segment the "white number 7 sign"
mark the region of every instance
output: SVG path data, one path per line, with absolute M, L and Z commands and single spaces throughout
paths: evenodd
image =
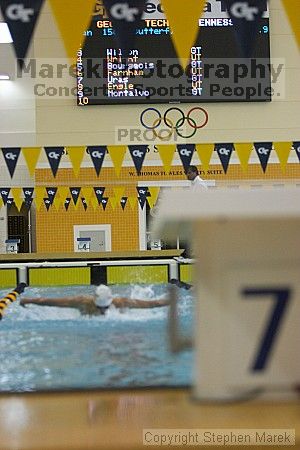
M 226 328 L 228 332 L 228 373 L 227 382 L 233 386 L 242 385 L 261 387 L 266 385 L 271 386 L 295 385 L 299 383 L 300 377 L 300 360 L 297 356 L 300 342 L 300 268 L 290 265 L 283 267 L 268 267 L 268 269 L 262 269 L 254 268 L 233 270 L 228 273 L 227 282 L 227 301 Z

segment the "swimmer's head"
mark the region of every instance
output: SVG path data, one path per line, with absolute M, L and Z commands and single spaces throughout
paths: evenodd
M 100 284 L 102 285 L 97 286 L 95 292 L 95 303 L 96 305 L 100 310 L 103 315 L 105 311 L 111 305 L 113 298 L 111 290 L 108 286 L 104 285 Z

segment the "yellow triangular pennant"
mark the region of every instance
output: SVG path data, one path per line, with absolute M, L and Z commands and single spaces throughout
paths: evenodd
M 276 142 L 278 143 L 274 143 L 274 148 L 277 154 L 278 158 L 279 159 L 282 172 L 285 172 L 287 163 L 291 150 L 292 146 L 292 142 Z
M 157 201 L 158 196 L 160 191 L 160 187 L 149 187 L 149 193 L 152 195 L 148 197 L 146 197 L 149 205 L 151 209 L 153 208 Z
M 86 147 L 67 147 L 66 149 L 68 153 L 68 155 L 72 164 L 73 170 L 76 178 L 77 177 L 78 177 L 81 165 L 84 155 Z
M 35 187 L 35 199 L 36 209 L 39 210 L 40 210 L 41 205 L 43 204 L 43 200 L 46 195 L 45 187 Z
M 108 151 L 114 166 L 117 176 L 119 176 L 124 158 L 127 148 L 127 146 L 107 146 Z
M 198 156 L 200 160 L 204 170 L 207 171 L 209 167 L 210 162 L 214 149 L 214 144 L 196 144 L 196 150 L 198 154 Z
M 0 199 L 0 210 L 4 205 L 4 203 L 1 197 Z
M 83 207 L 82 202 L 80 196 L 79 196 L 76 204 L 72 201 L 71 203 L 75 211 L 77 211 L 80 205 Z
M 62 198 L 56 195 L 53 201 L 53 205 L 54 205 L 56 210 L 59 211 L 60 207 L 63 202 L 63 200 L 61 199 Z
M 235 149 L 240 161 L 241 166 L 244 172 L 246 172 L 248 168 L 248 165 L 251 153 L 253 149 L 253 144 L 251 143 L 237 143 L 235 144 L 234 145 Z
M 295 37 L 299 47 L 300 47 L 300 19 L 299 21 L 300 13 L 300 5 L 299 0 L 282 0 L 284 6 L 286 10 L 287 15 L 289 18 L 291 26 L 295 35 Z
M 136 208 L 137 204 L 137 197 L 128 197 L 128 201 L 133 211 Z
M 199 24 L 198 22 L 203 12 L 206 0 L 188 0 L 183 3 L 181 1 L 169 0 L 162 0 L 162 3 L 166 16 L 169 21 L 172 32 L 172 39 L 180 61 L 183 68 L 185 69 L 191 57 L 191 49 L 194 45 L 199 31 Z M 201 54 L 199 54 L 199 61 L 201 57 Z
M 116 198 L 118 202 L 120 202 L 122 197 L 124 196 L 125 188 L 126 187 L 114 187 L 113 189 L 115 197 Z
M 78 50 L 82 44 L 84 31 L 89 27 L 93 10 L 95 5 L 95 0 L 49 0 L 54 15 L 65 45 L 67 55 L 71 59 L 73 64 L 76 60 L 76 57 Z
M 85 199 L 87 204 L 89 204 L 90 199 L 94 191 L 92 187 L 82 187 L 81 192 L 82 195 Z
M 58 189 L 57 193 L 63 202 L 64 201 L 65 201 L 67 197 L 71 197 L 69 187 L 65 186 L 59 186 Z
M 11 189 L 11 196 L 13 197 L 14 201 L 15 204 L 18 210 L 19 211 L 20 211 L 24 200 L 23 199 L 21 196 L 22 192 L 22 189 L 20 188 L 16 188 L 16 187 Z
M 34 176 L 34 172 L 39 158 L 41 152 L 41 148 L 35 147 L 30 147 L 26 148 L 22 148 L 22 153 L 26 162 L 31 178 L 32 177 Z
M 95 211 L 99 206 L 97 199 L 94 197 L 92 197 L 90 201 L 90 203 L 92 206 Z
M 109 202 L 113 210 L 115 210 L 116 207 L 118 203 L 118 199 L 114 197 L 110 197 L 109 200 Z
M 164 146 L 158 145 L 157 148 L 165 170 L 168 174 L 169 173 L 176 148 L 176 146 L 174 145 L 166 145 Z

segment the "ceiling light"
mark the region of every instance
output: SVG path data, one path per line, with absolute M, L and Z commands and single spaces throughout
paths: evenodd
M 0 22 L 0 43 L 12 43 L 13 41 L 13 40 L 10 33 L 7 23 L 3 22 Z
M 10 76 L 6 74 L 0 74 L 0 81 L 3 80 L 10 80 Z

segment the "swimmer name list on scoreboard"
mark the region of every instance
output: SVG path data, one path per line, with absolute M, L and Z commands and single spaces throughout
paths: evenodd
M 145 88 L 140 84 L 134 83 L 133 80 L 135 77 L 150 78 L 158 64 L 152 61 L 141 61 L 139 54 L 139 50 L 135 49 L 130 51 L 130 56 L 125 59 L 121 49 L 117 49 L 107 48 L 106 55 L 105 67 L 107 75 L 107 97 L 127 97 L 143 97 L 141 96 L 149 97 L 151 93 L 149 89 Z M 191 47 L 191 62 L 186 74 L 191 84 L 191 95 L 196 96 L 202 94 L 201 55 L 201 47 Z

